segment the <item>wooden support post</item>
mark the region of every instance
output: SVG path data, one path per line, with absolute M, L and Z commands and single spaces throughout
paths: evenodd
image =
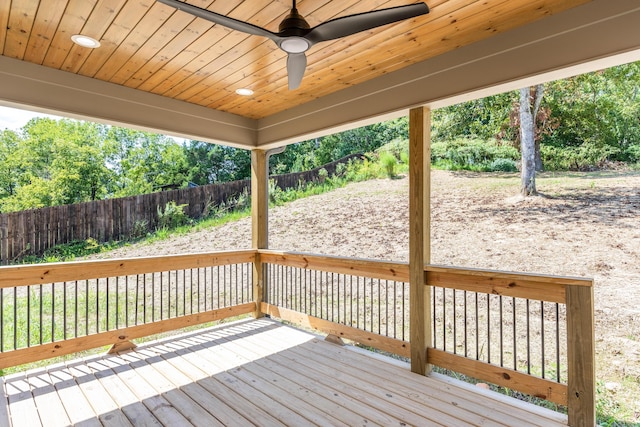
M 430 109 L 423 107 L 411 109 L 409 120 L 410 146 L 409 151 L 410 157 L 409 174 L 410 178 L 409 203 L 409 226 L 410 310 L 411 371 L 424 375 L 430 373 L 431 368 L 427 363 L 427 347 L 431 346 L 431 320 L 430 289 L 426 284 L 425 264 L 430 263 L 430 132 L 431 118 Z
M 568 401 L 568 425 L 574 426 L 592 427 L 596 425 L 595 400 L 596 396 L 595 385 L 595 344 L 594 321 L 594 295 L 592 286 L 566 286 L 567 327 Z
M 251 199 L 252 221 L 252 249 L 268 249 L 268 171 L 267 162 L 268 156 L 266 151 L 262 150 L 252 150 L 251 161 Z M 260 309 L 264 294 L 264 281 L 262 264 L 260 260 L 260 254 L 256 254 L 253 270 L 253 289 L 254 301 L 256 304 L 255 318 L 264 316 Z

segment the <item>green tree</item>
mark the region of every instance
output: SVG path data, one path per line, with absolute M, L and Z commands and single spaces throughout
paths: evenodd
M 20 143 L 20 137 L 16 132 L 9 130 L 0 131 L 0 200 L 13 195 L 18 187 L 18 179 L 20 162 L 18 160 L 17 149 Z
M 433 125 L 432 138 L 434 142 L 449 141 L 464 137 L 475 139 L 490 140 L 502 134 L 503 139 L 514 141 L 518 129 L 513 129 L 509 126 L 512 109 L 518 98 L 518 91 L 513 91 L 434 110 L 432 119 Z
M 60 204 L 75 203 L 102 198 L 106 193 L 106 186 L 110 173 L 105 164 L 101 137 L 98 125 L 91 123 L 65 119 L 58 121 L 46 118 L 37 118 L 30 121 L 22 130 L 22 135 L 14 144 L 14 151 L 10 159 L 12 190 L 2 201 L 2 210 L 19 210 Z
M 546 98 L 546 102 L 559 125 L 554 132 L 543 138 L 543 143 L 553 147 L 565 149 L 574 156 L 574 167 L 580 167 L 586 164 L 596 164 L 607 159 L 627 161 L 638 161 L 640 156 L 636 157 L 635 153 L 640 153 L 640 62 L 632 63 L 549 83 Z
M 315 162 L 314 166 L 319 166 L 337 160 L 350 154 L 371 152 L 395 139 L 408 139 L 408 121 L 407 117 L 397 119 L 374 124 L 327 136 L 320 139 L 320 143 L 315 153 Z
M 298 172 L 313 169 L 316 165 L 316 151 L 320 144 L 320 138 L 309 140 L 290 145 L 288 145 L 282 153 L 271 155 L 269 161 L 269 170 L 270 174 L 281 174 L 293 172 Z
M 270 173 L 284 173 L 308 170 L 334 161 L 351 154 L 373 152 L 378 148 L 396 139 L 408 139 L 408 117 L 399 118 L 338 133 L 288 146 L 283 153 L 272 156 L 270 160 Z
M 114 172 L 114 178 L 110 185 L 110 195 L 115 198 L 152 192 L 164 185 L 175 185 L 182 186 L 186 185 L 188 178 L 188 168 L 185 154 L 179 145 L 171 138 L 153 133 L 117 127 L 111 127 L 106 130 L 105 139 L 105 150 L 107 154 L 107 162 L 109 169 Z
M 251 156 L 250 151 L 226 146 L 211 144 L 199 141 L 191 141 L 183 145 L 183 150 L 185 155 L 188 180 L 197 184 L 201 185 L 218 182 L 225 182 L 250 178 L 251 174 Z

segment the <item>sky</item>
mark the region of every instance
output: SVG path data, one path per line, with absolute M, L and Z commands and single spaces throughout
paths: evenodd
M 2 106 L 0 106 L 0 131 L 7 129 L 17 131 L 21 129 L 31 118 L 38 117 L 48 117 L 56 119 L 60 119 L 61 117 L 23 110 Z

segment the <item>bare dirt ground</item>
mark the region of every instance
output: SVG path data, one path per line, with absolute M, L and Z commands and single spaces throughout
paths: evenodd
M 432 264 L 438 264 L 559 275 L 591 277 L 595 279 L 595 300 L 597 371 L 600 397 L 623 402 L 630 422 L 640 422 L 640 267 L 640 173 L 603 172 L 599 173 L 547 174 L 538 177 L 538 189 L 544 196 L 524 199 L 517 196 L 519 177 L 513 174 L 484 174 L 432 171 Z M 269 247 L 275 249 L 399 261 L 408 261 L 408 178 L 357 183 L 329 193 L 300 200 L 270 210 Z M 108 257 L 130 257 L 250 248 L 250 218 L 242 220 L 212 229 L 197 231 L 152 244 L 125 247 L 109 253 Z

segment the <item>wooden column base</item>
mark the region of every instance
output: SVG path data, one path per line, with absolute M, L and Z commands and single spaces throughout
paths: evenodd
M 112 347 L 108 350 L 107 354 L 114 354 L 132 350 L 136 348 L 138 346 L 130 341 L 121 341 L 123 342 L 118 342 L 112 345 Z

